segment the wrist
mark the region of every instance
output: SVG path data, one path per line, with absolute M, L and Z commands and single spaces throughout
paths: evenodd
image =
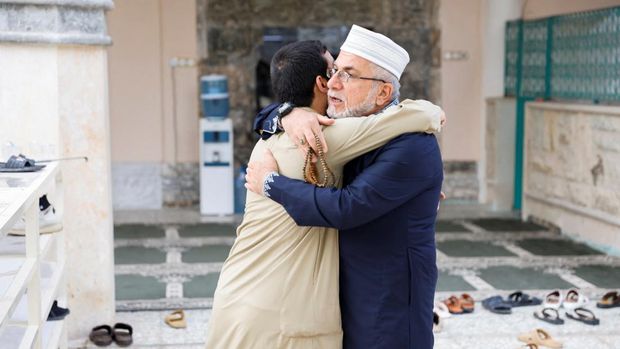
M 284 130 L 282 123 L 282 119 L 286 116 L 291 113 L 296 106 L 293 103 L 289 102 L 285 102 L 278 108 L 277 119 L 277 126 L 280 130 Z
M 269 191 L 271 188 L 270 184 L 274 182 L 274 178 L 279 176 L 279 173 L 275 171 L 271 171 L 266 174 L 263 181 L 263 188 L 262 192 L 263 196 L 268 197 L 270 197 Z

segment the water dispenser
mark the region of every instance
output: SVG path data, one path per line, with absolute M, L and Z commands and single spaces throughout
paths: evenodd
M 234 211 L 234 206 L 233 135 L 232 121 L 229 118 L 218 120 L 203 118 L 200 119 L 200 157 L 201 161 L 200 168 L 200 208 L 201 214 L 208 215 L 231 215 Z

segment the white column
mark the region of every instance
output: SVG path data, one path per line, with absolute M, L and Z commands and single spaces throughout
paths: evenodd
M 63 189 L 58 204 L 62 211 L 65 239 L 68 305 L 71 311 L 67 321 L 69 339 L 86 339 L 91 328 L 102 323 L 112 323 L 115 314 L 113 228 L 111 190 L 108 97 L 107 47 L 112 42 L 107 33 L 105 14 L 113 5 L 111 0 L 0 0 L 0 143 L 11 141 L 21 146 L 23 151 L 35 156 L 41 145 L 53 145 L 45 148 L 47 155 L 66 156 L 88 156 L 89 162 L 73 161 L 62 164 Z

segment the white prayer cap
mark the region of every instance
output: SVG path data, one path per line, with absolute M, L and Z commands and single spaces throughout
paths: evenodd
M 357 25 L 353 25 L 347 37 L 340 50 L 359 56 L 385 69 L 393 74 L 399 79 L 410 60 L 409 56 L 406 50 L 384 35 L 366 29 Z

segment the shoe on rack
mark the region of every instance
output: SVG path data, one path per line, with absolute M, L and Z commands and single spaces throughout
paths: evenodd
M 62 219 L 58 213 L 57 215 L 55 208 L 50 205 L 46 209 L 39 211 L 39 228 L 40 234 L 44 234 L 57 232 L 62 230 Z M 25 234 L 25 219 L 23 216 L 13 227 L 9 233 L 9 235 L 24 236 Z
M 56 300 L 53 303 L 52 307 L 48 316 L 48 321 L 52 321 L 63 320 L 70 312 L 70 310 L 66 308 L 59 307 Z

